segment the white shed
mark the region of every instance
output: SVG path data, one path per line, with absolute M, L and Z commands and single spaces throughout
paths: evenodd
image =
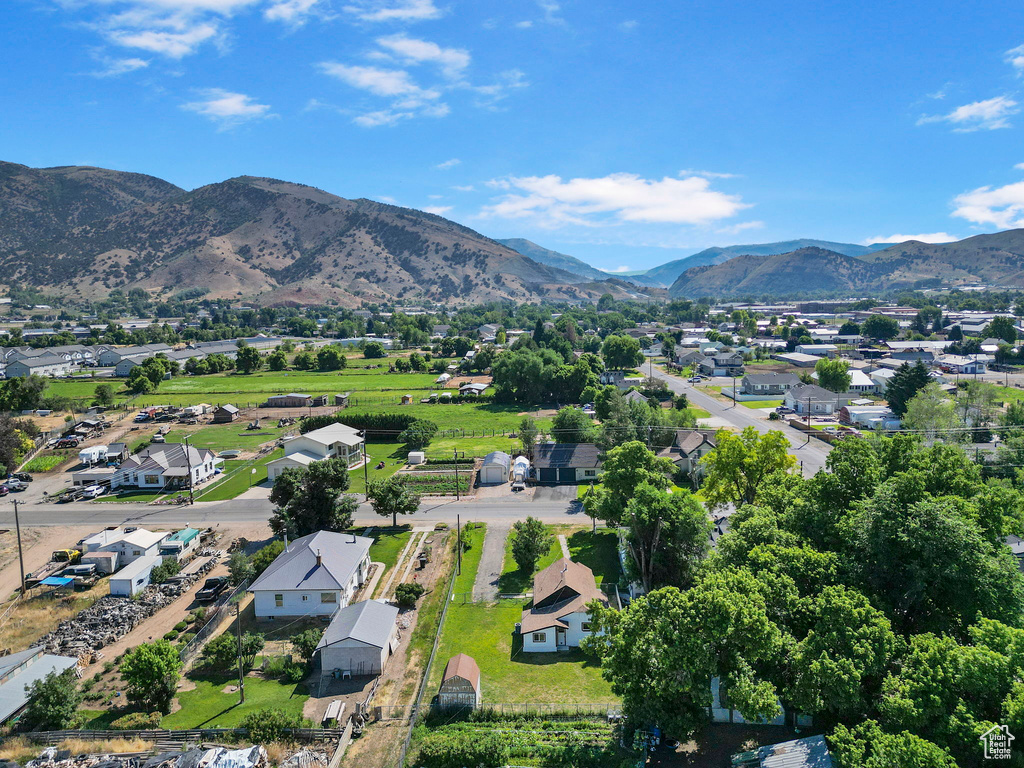
M 529 460 L 524 456 L 517 456 L 513 462 L 512 473 L 513 481 L 519 483 L 525 482 L 525 481 L 529 474 L 530 464 Z
M 131 597 L 145 589 L 149 584 L 152 570 L 163 561 L 160 556 L 144 556 L 135 560 L 110 577 L 109 584 L 110 594 L 116 596 Z
M 397 647 L 399 640 L 399 632 L 397 624 L 398 608 L 383 602 L 372 600 L 353 604 L 337 612 L 323 635 L 317 648 L 323 674 L 347 674 L 353 676 L 380 675 L 390 655 Z
M 480 484 L 500 484 L 508 481 L 511 470 L 511 458 L 508 454 L 501 451 L 494 451 L 485 456 L 478 475 Z

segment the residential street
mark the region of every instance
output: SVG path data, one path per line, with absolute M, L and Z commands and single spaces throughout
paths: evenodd
M 739 429 L 751 426 L 763 433 L 773 430 L 781 431 L 791 444 L 791 455 L 796 457 L 805 476 L 812 476 L 825 466 L 825 461 L 832 447 L 822 441 L 813 439 L 809 441 L 803 433 L 786 426 L 781 422 L 772 422 L 757 416 L 755 412 L 739 404 L 731 405 L 722 402 L 698 389 L 682 378 L 654 369 L 653 376 L 666 381 L 672 392 L 686 394 L 691 404 L 708 411 L 715 418 L 720 419 Z

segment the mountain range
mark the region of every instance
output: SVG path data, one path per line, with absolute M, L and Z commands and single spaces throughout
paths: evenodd
M 278 180 L 244 176 L 186 191 L 154 177 L 87 167 L 35 168 L 0 162 L 0 267 L 8 283 L 23 283 L 79 299 L 100 299 L 113 289 L 140 288 L 165 297 L 194 288 L 211 297 L 244 297 L 263 304 L 336 302 L 344 306 L 399 299 L 467 304 L 495 300 L 588 300 L 608 292 L 617 297 L 644 298 L 647 294 L 617 279 L 602 282 L 535 261 L 464 226 L 432 214 L 362 199 L 348 200 L 311 187 Z
M 976 284 L 1002 288 L 1024 288 L 1024 230 L 1014 230 L 942 244 L 859 245 L 807 240 L 710 248 L 640 273 L 618 275 L 601 271 L 581 260 L 520 238 L 497 241 L 438 215 L 362 199 L 346 199 L 306 185 L 246 175 L 187 191 L 153 176 L 88 167 L 70 166 L 39 169 L 0 161 L 0 268 L 7 284 L 24 284 L 77 299 L 102 299 L 110 290 L 140 288 L 165 299 L 182 292 L 214 298 L 243 298 L 261 304 L 307 304 L 331 302 L 354 307 L 366 302 L 440 302 L 459 306 L 497 300 L 594 300 L 602 295 L 643 300 L 669 297 L 790 296 L 827 293 L 853 295 L 919 287 L 951 287 Z

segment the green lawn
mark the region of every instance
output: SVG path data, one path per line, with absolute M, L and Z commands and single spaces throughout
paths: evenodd
M 267 463 L 282 456 L 283 452 L 279 449 L 271 452 L 254 463 L 248 460 L 225 460 L 222 466 L 224 471 L 221 479 L 212 484 L 207 485 L 197 490 L 196 499 L 203 501 L 218 501 L 236 498 L 240 494 L 252 487 L 266 482 L 268 478 Z
M 498 582 L 499 592 L 505 594 L 519 594 L 531 592 L 533 583 L 533 574 L 526 574 L 520 571 L 512 555 L 513 530 L 506 539 L 502 573 Z M 560 545 L 555 534 L 565 531 L 548 526 L 552 534 L 552 543 L 547 553 L 541 557 L 536 566 L 536 571 L 539 572 L 562 556 Z
M 598 584 L 618 582 L 622 580 L 622 576 L 617 546 L 617 536 L 614 530 L 603 528 L 593 532 L 589 529 L 572 533 L 567 538 L 571 559 L 590 567 Z
M 304 703 L 309 698 L 304 684 L 283 684 L 277 681 L 248 676 L 245 680 L 245 703 L 240 706 L 238 693 L 223 693 L 225 687 L 237 683 L 237 677 L 219 675 L 213 676 L 197 674 L 190 677 L 196 684 L 195 690 L 182 692 L 177 696 L 182 708 L 164 717 L 160 727 L 168 729 L 188 729 L 204 727 L 237 727 L 248 713 L 268 708 L 280 708 L 290 715 L 301 715 Z
M 774 408 L 783 404 L 783 399 L 770 399 L 767 400 L 740 401 L 740 405 L 750 409 Z
M 690 406 L 687 410 L 697 419 L 710 418 L 711 414 L 710 412 L 704 409 Z
M 436 692 L 446 661 L 457 653 L 466 653 L 475 659 L 481 671 L 481 687 L 485 701 L 492 704 L 511 703 L 558 703 L 563 704 L 612 702 L 616 700 L 609 683 L 602 679 L 599 666 L 578 651 L 551 653 L 522 653 L 519 639 L 514 636 L 514 625 L 521 620 L 523 602 L 515 600 L 502 600 L 495 603 L 453 603 L 449 605 L 436 662 L 432 668 L 427 691 Z
M 469 548 L 463 552 L 462 561 L 462 574 L 457 574 L 453 594 L 463 594 L 472 592 L 481 558 L 486 529 L 486 523 L 470 523 L 469 531 L 463 531 L 463 541 L 469 543 Z
M 113 495 L 104 496 L 92 503 L 106 503 L 110 502 L 125 503 L 149 503 L 165 495 L 164 491 L 150 491 L 146 490 L 134 491 L 129 490 Z
M 372 562 L 381 562 L 385 567 L 382 576 L 378 583 L 377 590 L 382 589 L 385 581 L 383 575 L 395 567 L 398 559 L 412 535 L 411 528 L 393 529 L 389 528 L 373 533 L 374 542 L 370 548 L 370 558 Z

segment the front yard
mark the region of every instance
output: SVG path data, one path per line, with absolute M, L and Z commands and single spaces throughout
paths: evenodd
M 163 717 L 160 727 L 168 729 L 188 729 L 206 727 L 237 727 L 249 713 L 267 708 L 279 708 L 291 716 L 301 716 L 304 704 L 309 697 L 304 683 L 292 684 L 266 679 L 250 674 L 245 679 L 245 704 L 239 704 L 239 695 L 236 689 L 238 680 L 237 676 L 194 673 L 189 677 L 195 689 L 178 692 L 179 710 Z

